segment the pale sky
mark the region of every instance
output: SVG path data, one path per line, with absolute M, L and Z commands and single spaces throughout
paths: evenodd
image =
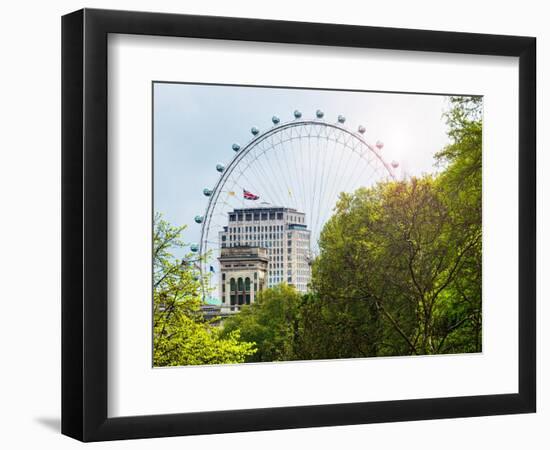
M 360 123 L 366 127 L 365 139 L 372 144 L 379 140 L 384 142 L 383 155 L 387 162 L 395 160 L 408 175 L 419 175 L 435 171 L 433 155 L 447 145 L 446 127 L 442 114 L 448 107 L 448 97 L 432 95 L 311 90 L 156 83 L 154 89 L 154 210 L 163 213 L 166 219 L 174 225 L 189 225 L 183 237 L 187 243 L 199 242 L 200 226 L 194 223 L 193 216 L 204 214 L 208 199 L 201 193 L 204 187 L 212 188 L 220 175 L 215 169 L 217 163 L 228 164 L 235 155 L 231 148 L 232 143 L 246 144 L 252 137 L 250 130 L 253 125 L 264 131 L 272 127 L 271 118 L 276 114 L 283 122 L 293 119 L 293 110 L 301 110 L 304 119 L 314 118 L 316 109 L 323 109 L 326 122 L 336 122 L 339 113 L 346 117 L 346 127 L 355 131 Z

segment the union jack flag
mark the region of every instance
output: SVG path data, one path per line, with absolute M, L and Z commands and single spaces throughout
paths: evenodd
M 252 193 L 251 192 L 244 189 L 243 190 L 243 195 L 244 199 L 253 200 L 257 200 L 260 198 L 259 196 Z

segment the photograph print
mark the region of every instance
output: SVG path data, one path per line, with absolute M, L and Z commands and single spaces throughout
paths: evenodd
M 472 95 L 452 95 L 164 82 L 153 82 L 153 161 L 152 338 L 154 367 L 228 364 L 475 353 L 482 352 L 482 153 L 483 97 Z

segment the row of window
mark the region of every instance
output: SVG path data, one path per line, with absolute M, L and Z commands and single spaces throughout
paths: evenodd
M 274 276 L 276 277 L 270 277 L 269 280 L 269 286 L 272 286 L 279 283 L 283 281 L 280 277 Z M 287 283 L 292 283 L 292 276 L 288 276 L 287 279 Z
M 225 232 L 229 232 L 230 240 L 235 240 L 239 236 L 246 236 L 247 240 L 250 235 L 250 239 L 282 239 L 284 227 L 283 226 L 263 227 L 249 226 L 251 227 L 238 227 L 230 228 Z M 290 231 L 291 232 L 287 232 L 287 238 L 305 242 L 309 242 L 309 233 L 298 233 Z M 235 236 L 232 239 L 231 236 Z
M 251 300 L 250 294 L 231 294 L 230 297 L 230 303 L 232 306 L 235 305 L 245 305 L 243 304 L 249 305 L 250 303 L 250 298 Z M 222 301 L 225 302 L 225 299 Z
M 229 220 L 232 222 L 237 221 L 242 222 L 243 220 L 247 221 L 272 220 L 283 220 L 283 212 L 257 212 L 253 213 L 229 213 Z
M 304 216 L 296 215 L 288 215 L 287 219 L 289 222 L 296 223 L 304 223 Z
M 226 274 L 224 273 L 222 273 L 222 281 L 225 281 L 226 279 Z M 254 272 L 254 280 L 257 280 L 258 276 L 258 273 L 256 272 Z M 231 282 L 233 282 L 236 280 L 233 278 L 231 278 Z M 238 279 L 242 281 L 242 278 L 240 278 Z M 231 265 L 228 265 L 228 267 L 231 267 Z M 249 280 L 248 276 L 246 279 Z
M 230 242 L 228 245 L 225 241 L 221 243 L 221 248 L 228 248 L 244 246 L 257 246 L 261 247 L 266 248 L 268 247 L 268 243 L 262 242 L 256 242 L 248 241 L 244 241 Z M 290 245 L 287 250 L 287 253 L 292 253 L 292 248 Z M 272 254 L 270 249 L 268 254 Z
M 244 283 L 242 278 L 238 278 L 237 282 L 234 278 L 231 278 L 230 283 L 230 293 L 233 294 L 241 292 L 244 293 L 251 293 L 251 281 L 249 277 L 245 277 Z M 256 281 L 253 286 L 255 291 L 259 290 Z M 222 286 L 222 292 L 225 292 L 225 282 Z
M 226 268 L 239 268 L 254 267 L 254 264 L 245 264 L 238 263 L 234 264 L 224 264 L 223 267 Z
M 229 241 L 237 241 L 242 239 L 245 240 L 271 240 L 282 239 L 282 233 L 271 233 L 267 234 L 251 234 L 237 235 L 229 234 Z M 222 235 L 222 241 L 226 241 L 226 235 Z
M 283 220 L 284 218 L 283 212 L 256 212 L 252 213 L 229 213 L 229 222 L 255 221 L 276 220 Z M 287 221 L 295 223 L 304 223 L 305 217 L 301 215 L 287 215 Z
M 229 227 L 228 229 L 229 233 L 233 233 L 234 234 L 244 232 L 248 233 L 255 232 L 261 232 L 284 231 L 283 225 L 267 225 L 265 226 L 243 226 L 245 227 L 237 226 Z

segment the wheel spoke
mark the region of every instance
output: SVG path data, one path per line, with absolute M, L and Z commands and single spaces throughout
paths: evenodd
M 210 290 L 217 290 L 218 277 L 210 271 L 218 272 L 219 265 L 220 233 L 228 224 L 228 213 L 235 209 L 257 207 L 256 201 L 245 200 L 243 193 L 245 189 L 260 196 L 260 204 L 264 202 L 273 206 L 290 207 L 306 214 L 306 224 L 311 233 L 310 244 L 312 252 L 317 253 L 319 236 L 326 222 L 330 218 L 340 193 L 353 191 L 360 187 L 371 187 L 375 182 L 393 177 L 388 166 L 361 135 L 350 131 L 340 124 L 332 124 L 319 120 L 301 120 L 279 124 L 259 135 L 235 154 L 232 161 L 225 167 L 210 199 L 201 227 L 200 268 L 207 281 L 203 287 L 205 294 Z

